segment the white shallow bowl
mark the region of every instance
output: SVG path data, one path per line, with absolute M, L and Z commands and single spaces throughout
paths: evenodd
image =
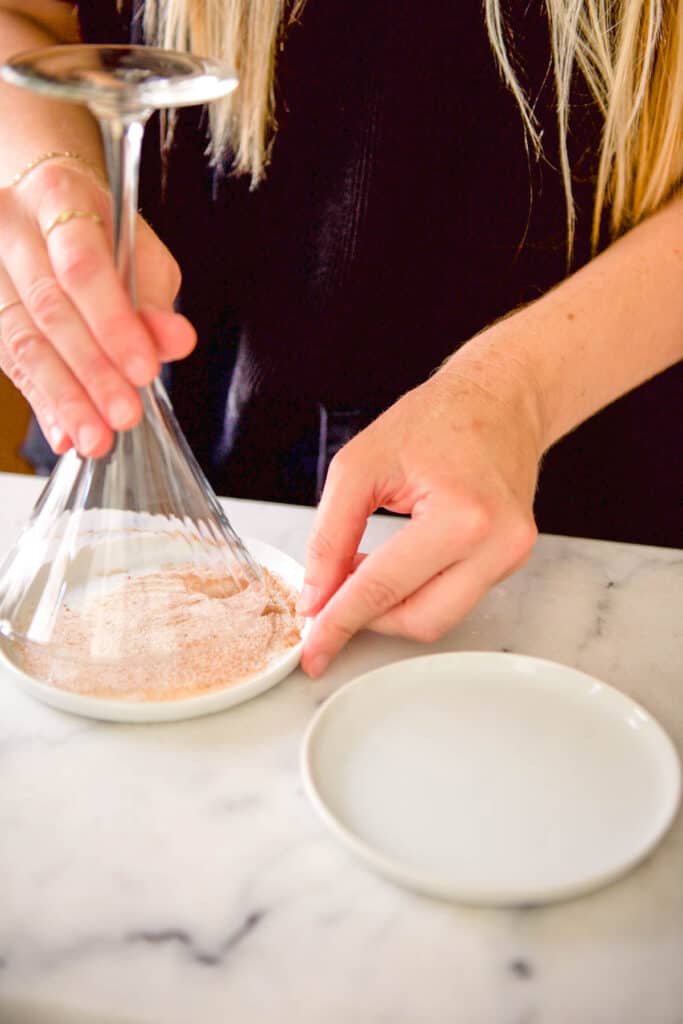
M 24 673 L 0 652 L 0 680 L 4 676 L 33 697 L 58 709 L 94 719 L 130 723 L 148 723 L 176 721 L 210 714 L 251 699 L 274 686 L 292 672 L 298 666 L 303 646 L 303 638 L 300 643 L 290 648 L 279 657 L 271 661 L 265 670 L 238 683 L 201 695 L 175 700 L 136 702 L 78 694 L 44 683 Z M 303 584 L 304 568 L 287 554 L 262 541 L 247 539 L 245 543 L 256 560 L 298 591 Z M 307 620 L 303 630 L 304 636 L 311 620 Z
M 668 829 L 678 808 L 681 788 L 680 763 L 670 738 L 645 710 L 622 693 L 584 673 L 553 662 L 514 654 L 463 652 L 426 656 L 386 665 L 344 686 L 319 709 L 306 732 L 302 750 L 302 770 L 306 792 L 322 821 L 341 842 L 374 869 L 394 881 L 429 895 L 477 904 L 512 905 L 544 902 L 574 896 L 610 881 L 644 858 Z

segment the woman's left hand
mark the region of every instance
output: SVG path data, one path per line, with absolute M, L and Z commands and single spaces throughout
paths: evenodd
M 317 615 L 304 649 L 302 667 L 316 678 L 355 633 L 365 627 L 426 642 L 435 641 L 458 622 L 491 587 L 524 564 L 537 538 L 532 508 L 542 447 L 540 404 L 525 370 L 487 345 L 487 332 L 460 350 L 437 374 L 407 394 L 344 447 L 332 461 L 308 547 L 306 578 L 298 609 L 305 615 Z M 380 507 L 411 516 L 399 531 L 369 556 L 357 552 L 369 516 Z

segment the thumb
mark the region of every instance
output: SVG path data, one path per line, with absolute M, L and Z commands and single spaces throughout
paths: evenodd
M 357 552 L 369 517 L 378 507 L 374 500 L 372 480 L 367 468 L 359 459 L 349 460 L 349 449 L 344 449 L 331 463 L 308 543 L 304 584 L 297 606 L 298 613 L 308 616 L 316 614 L 326 603 L 357 565 Z
M 159 356 L 162 362 L 168 362 L 186 357 L 194 349 L 197 339 L 196 333 L 192 325 L 183 315 L 167 309 L 162 309 L 149 305 L 139 307 L 139 314 L 156 343 Z

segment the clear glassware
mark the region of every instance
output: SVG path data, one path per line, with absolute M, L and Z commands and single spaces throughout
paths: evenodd
M 232 527 L 181 432 L 159 379 L 141 392 L 145 414 L 139 426 L 117 435 L 112 451 L 103 458 L 82 458 L 72 449 L 59 460 L 16 545 L 0 567 L 0 649 L 19 668 L 37 680 L 68 690 L 129 699 L 169 699 L 202 685 L 188 657 L 187 613 L 208 596 L 226 600 L 249 589 L 252 614 L 259 615 L 273 597 L 262 571 Z M 207 102 L 228 93 L 237 84 L 235 76 L 217 63 L 184 54 L 138 46 L 61 45 L 18 55 L 2 68 L 2 76 L 11 83 L 53 96 L 86 104 L 101 125 L 113 198 L 114 251 L 118 269 L 135 304 L 134 241 L 141 146 L 145 123 L 153 110 Z

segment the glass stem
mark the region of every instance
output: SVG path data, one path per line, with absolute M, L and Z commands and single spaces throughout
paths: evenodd
M 134 306 L 137 306 L 134 251 L 138 196 L 140 156 L 145 124 L 148 116 L 147 111 L 137 112 L 133 115 L 125 115 L 100 117 L 100 127 L 103 138 L 109 181 L 113 197 L 113 231 L 114 257 L 121 278 Z
M 141 149 L 146 122 L 151 112 L 143 109 L 131 114 L 122 113 L 116 116 L 99 114 L 98 118 L 104 145 L 109 182 L 113 198 L 113 235 L 114 257 L 119 274 L 134 307 L 137 303 L 135 260 L 135 242 Z M 140 392 L 146 416 L 154 409 L 157 401 L 155 394 L 161 387 L 160 379 L 156 378 L 149 387 L 142 388 Z M 125 437 L 129 446 L 135 444 L 137 431 L 128 431 Z

